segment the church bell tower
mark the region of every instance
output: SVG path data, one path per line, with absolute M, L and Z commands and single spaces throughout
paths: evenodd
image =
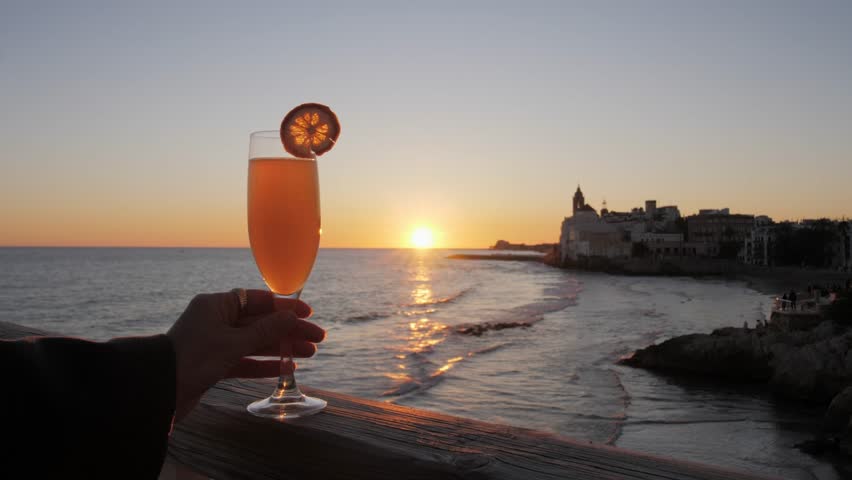
M 579 211 L 584 208 L 585 202 L 584 197 L 579 185 L 578 186 L 573 198 L 573 214 L 575 214 Z

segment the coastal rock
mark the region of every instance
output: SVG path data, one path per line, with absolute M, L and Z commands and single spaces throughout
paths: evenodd
M 773 374 L 769 384 L 774 391 L 786 397 L 822 403 L 828 403 L 846 387 L 852 383 L 852 356 L 849 351 L 852 346 L 852 333 L 845 332 L 835 335 L 831 322 L 823 322 L 820 326 L 809 334 L 799 335 L 793 334 L 795 341 L 791 343 L 774 343 L 771 347 L 773 354 Z M 808 342 L 801 342 L 802 339 L 811 340 Z
M 531 326 L 533 322 L 525 321 L 510 321 L 506 322 L 488 322 L 477 324 L 465 324 L 457 326 L 455 330 L 458 334 L 479 336 L 488 331 L 497 331 L 512 328 L 527 328 Z
M 748 380 L 767 380 L 771 377 L 770 354 L 762 347 L 757 337 L 737 328 L 727 328 L 718 330 L 710 334 L 693 334 L 673 338 L 637 351 L 632 356 L 622 359 L 619 363 L 636 367 Z
M 818 437 L 795 445 L 804 452 L 817 455 L 838 453 L 852 459 L 852 352 L 852 331 L 828 320 L 807 331 L 783 331 L 773 328 L 746 329 L 734 328 L 719 329 L 709 334 L 694 334 L 673 338 L 637 351 L 618 363 L 637 367 L 750 381 L 764 382 L 778 395 L 793 399 L 830 404 L 824 418 L 822 432 Z
M 727 328 L 717 330 L 710 334 L 695 334 L 678 337 L 637 351 L 631 356 L 620 361 L 621 364 L 644 368 L 754 381 L 765 381 L 779 395 L 790 398 L 828 403 L 847 386 L 852 384 L 852 332 L 835 327 L 832 322 L 826 321 L 810 331 L 787 332 L 770 329 L 755 329 Z
M 850 431 L 850 418 L 852 418 L 852 385 L 845 388 L 842 392 L 835 396 L 828 408 L 824 417 L 823 430 L 827 433 L 845 433 Z
M 796 444 L 795 447 L 806 453 L 817 455 L 822 455 L 835 452 L 852 457 L 852 421 L 852 386 L 846 388 L 833 398 L 824 416 L 821 434 L 815 438 Z

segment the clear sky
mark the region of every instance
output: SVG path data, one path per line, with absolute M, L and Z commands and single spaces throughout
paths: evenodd
M 438 247 L 481 247 L 501 238 L 521 242 L 555 241 L 578 182 L 596 209 L 605 197 L 611 209 L 624 210 L 655 198 L 659 205 L 677 204 L 686 215 L 702 208 L 730 207 L 732 211 L 784 218 L 852 216 L 852 2 L 633 2 L 285 2 L 44 2 L 3 0 L 0 9 L 0 245 L 135 245 L 246 246 L 245 199 L 248 135 L 252 130 L 275 129 L 289 109 L 308 100 L 329 104 L 342 120 L 342 134 L 336 147 L 320 159 L 324 247 L 406 246 L 413 228 L 424 224 L 436 230 Z

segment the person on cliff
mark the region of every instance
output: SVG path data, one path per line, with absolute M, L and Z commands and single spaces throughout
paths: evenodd
M 797 296 L 795 290 L 791 290 L 789 295 L 788 297 L 790 301 L 791 309 L 795 311 L 797 306 Z
M 787 293 L 784 293 L 782 297 L 781 308 L 781 310 L 786 310 L 788 301 L 788 297 Z
M 6 441 L 0 457 L 6 470 L 26 470 L 26 478 L 125 478 L 156 479 L 162 467 L 172 426 L 186 417 L 207 390 L 220 380 L 231 377 L 254 378 L 277 377 L 280 360 L 248 358 L 258 356 L 278 356 L 281 341 L 291 343 L 295 357 L 311 357 L 325 336 L 324 329 L 305 320 L 313 311 L 302 301 L 276 298 L 270 291 L 236 289 L 231 292 L 195 296 L 167 333 L 144 337 L 117 338 L 103 343 L 68 337 L 32 337 L 11 341 L 0 341 L 0 374 L 8 388 L 0 398 L 0 421 Z

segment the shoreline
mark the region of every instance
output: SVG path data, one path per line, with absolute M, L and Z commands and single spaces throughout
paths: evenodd
M 496 254 L 452 254 L 447 256 L 446 259 L 457 260 L 482 260 L 505 261 L 517 261 L 547 263 L 546 259 L 544 255 L 523 254 L 512 254 L 498 253 Z
M 586 258 L 581 261 L 566 265 L 559 266 L 552 255 L 538 255 L 516 250 L 517 253 L 476 254 L 468 253 L 452 254 L 445 258 L 456 260 L 534 261 L 566 271 L 595 272 L 621 276 L 642 276 L 685 277 L 697 279 L 717 279 L 744 282 L 748 288 L 767 295 L 778 295 L 791 289 L 805 290 L 808 285 L 828 286 L 835 283 L 843 286 L 852 276 L 852 272 L 842 272 L 834 270 L 801 268 L 788 266 L 776 267 L 758 267 L 724 260 L 706 259 L 681 262 L 676 260 L 650 261 L 643 259 L 633 259 L 626 261 L 618 261 Z
M 848 280 L 852 278 L 852 272 L 843 272 L 825 269 L 809 269 L 794 267 L 759 267 L 723 261 L 708 260 L 684 264 L 673 262 L 661 262 L 651 263 L 642 261 L 618 263 L 608 262 L 597 263 L 593 262 L 557 267 L 568 271 L 598 272 L 624 276 L 640 276 L 685 277 L 697 279 L 712 279 L 744 282 L 747 287 L 767 295 L 778 295 L 791 289 L 805 290 L 808 285 L 828 286 L 835 283 L 844 286 Z M 695 269 L 683 268 L 691 265 L 700 267 Z
M 831 270 L 804 269 L 792 267 L 766 267 L 766 270 L 757 270 L 736 274 L 733 278 L 746 282 L 748 287 L 760 292 L 772 295 L 779 294 L 792 288 L 804 290 L 809 285 L 819 285 L 824 286 L 836 283 L 844 286 L 847 280 L 852 278 L 852 272 L 840 272 Z

